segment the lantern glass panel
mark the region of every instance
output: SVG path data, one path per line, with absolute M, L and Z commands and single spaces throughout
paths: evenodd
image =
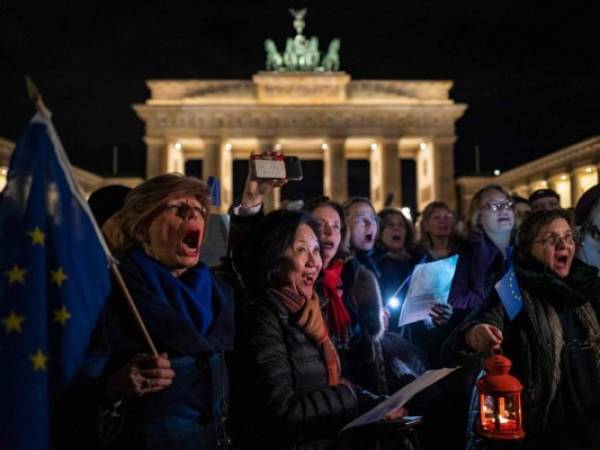
M 480 412 L 481 415 L 480 420 L 482 425 L 485 430 L 493 431 L 495 428 L 494 412 L 496 408 L 496 397 L 490 395 L 480 394 L 480 402 L 482 406 Z

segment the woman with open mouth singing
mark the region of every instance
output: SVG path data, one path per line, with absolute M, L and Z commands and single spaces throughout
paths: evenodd
M 65 398 L 65 411 L 74 422 L 64 419 L 70 425 L 68 433 L 76 429 L 87 442 L 72 448 L 97 448 L 89 441 L 100 440 L 107 449 L 133 448 L 138 449 L 182 449 L 215 448 L 224 437 L 222 422 L 226 375 L 223 354 L 233 346 L 233 303 L 229 288 L 209 271 L 199 260 L 209 202 L 209 190 L 203 182 L 176 174 L 164 174 L 146 181 L 131 191 L 126 197 L 124 206 L 114 219 L 120 224 L 121 237 L 116 238 L 120 271 L 160 355 L 151 355 L 120 291 L 115 288 L 100 318 L 80 380 Z M 84 423 L 89 413 L 91 426 L 78 428 L 74 423 Z

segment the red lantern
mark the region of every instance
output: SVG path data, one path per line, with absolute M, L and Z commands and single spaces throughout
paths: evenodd
M 522 425 L 521 402 L 520 395 L 523 388 L 518 379 L 508 374 L 512 364 L 509 359 L 501 355 L 495 355 L 486 359 L 485 364 L 485 376 L 477 381 L 480 403 L 480 418 L 477 431 L 481 436 L 492 439 L 509 440 L 522 439 L 525 435 Z

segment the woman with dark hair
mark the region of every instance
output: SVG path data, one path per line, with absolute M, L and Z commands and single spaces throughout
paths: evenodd
M 482 353 L 501 350 L 512 362 L 512 372 L 524 386 L 522 394 L 522 413 L 526 438 L 517 448 L 532 449 L 546 448 L 559 449 L 600 449 L 600 281 L 596 275 L 597 269 L 574 258 L 577 240 L 568 214 L 561 210 L 541 211 L 533 212 L 521 225 L 518 237 L 518 252 L 513 260 L 523 308 L 511 322 L 496 292 L 492 291 L 484 306 L 471 316 L 448 340 L 445 354 L 454 357 L 449 362 L 478 361 Z
M 203 182 L 176 174 L 164 174 L 148 180 L 129 192 L 122 208 L 114 217 L 121 235 L 116 239 L 120 271 L 160 355 L 149 355 L 147 345 L 120 290 L 115 288 L 109 298 L 98 322 L 81 375 L 58 405 L 57 422 L 62 424 L 54 435 L 58 448 L 155 449 L 181 449 L 216 448 L 224 439 L 222 424 L 226 375 L 223 355 L 233 344 L 233 301 L 229 287 L 213 275 L 199 260 L 209 202 L 209 190 Z
M 379 231 L 376 238 L 376 259 L 379 264 L 381 275 L 379 279 L 381 290 L 384 301 L 388 306 L 391 300 L 393 312 L 399 311 L 393 303 L 397 302 L 397 290 L 411 273 L 415 265 L 421 258 L 414 237 L 414 229 L 411 223 L 398 208 L 386 208 L 378 213 L 379 223 Z M 397 314 L 392 314 L 391 323 L 397 322 Z M 395 294 L 396 298 L 392 299 Z
M 321 311 L 321 300 L 314 289 L 322 266 L 317 224 L 308 213 L 280 210 L 269 213 L 259 224 L 249 250 L 254 262 L 245 274 L 245 284 L 251 293 L 244 305 L 237 328 L 237 334 L 232 375 L 232 423 L 237 443 L 244 448 L 280 449 L 325 448 L 343 425 L 354 419 L 361 409 L 370 407 L 379 400 L 341 377 L 340 360 Z M 395 411 L 392 417 L 398 417 L 406 411 Z
M 352 257 L 348 249 L 348 230 L 342 206 L 326 197 L 320 197 L 309 202 L 306 207 L 318 225 L 318 237 L 320 242 L 323 265 L 322 277 L 318 280 L 317 289 L 327 300 L 324 312 L 331 336 L 340 356 L 342 363 L 343 375 L 350 380 L 373 392 L 381 394 L 387 393 L 387 381 L 385 377 L 383 360 L 379 341 L 383 333 L 383 310 L 379 291 L 375 275 L 359 263 L 357 259 Z
M 426 257 L 427 261 L 433 261 L 451 256 L 459 252 L 460 241 L 459 237 L 454 231 L 454 217 L 450 209 L 447 204 L 441 201 L 435 201 L 428 204 L 423 211 L 420 224 L 420 238 L 419 242 L 426 253 Z

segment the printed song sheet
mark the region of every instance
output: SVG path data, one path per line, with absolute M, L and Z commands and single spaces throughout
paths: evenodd
M 458 258 L 458 254 L 454 256 L 433 262 L 416 265 L 412 274 L 409 288 L 405 299 L 403 303 L 398 325 L 401 326 L 422 320 L 428 318 L 432 307 L 437 303 L 445 303 L 447 302 L 452 282 L 456 269 Z
M 432 370 L 428 371 L 408 384 L 384 401 L 345 426 L 342 431 L 352 428 L 382 421 L 387 413 L 402 407 L 415 395 L 448 375 L 458 368 L 443 368 L 438 370 Z

